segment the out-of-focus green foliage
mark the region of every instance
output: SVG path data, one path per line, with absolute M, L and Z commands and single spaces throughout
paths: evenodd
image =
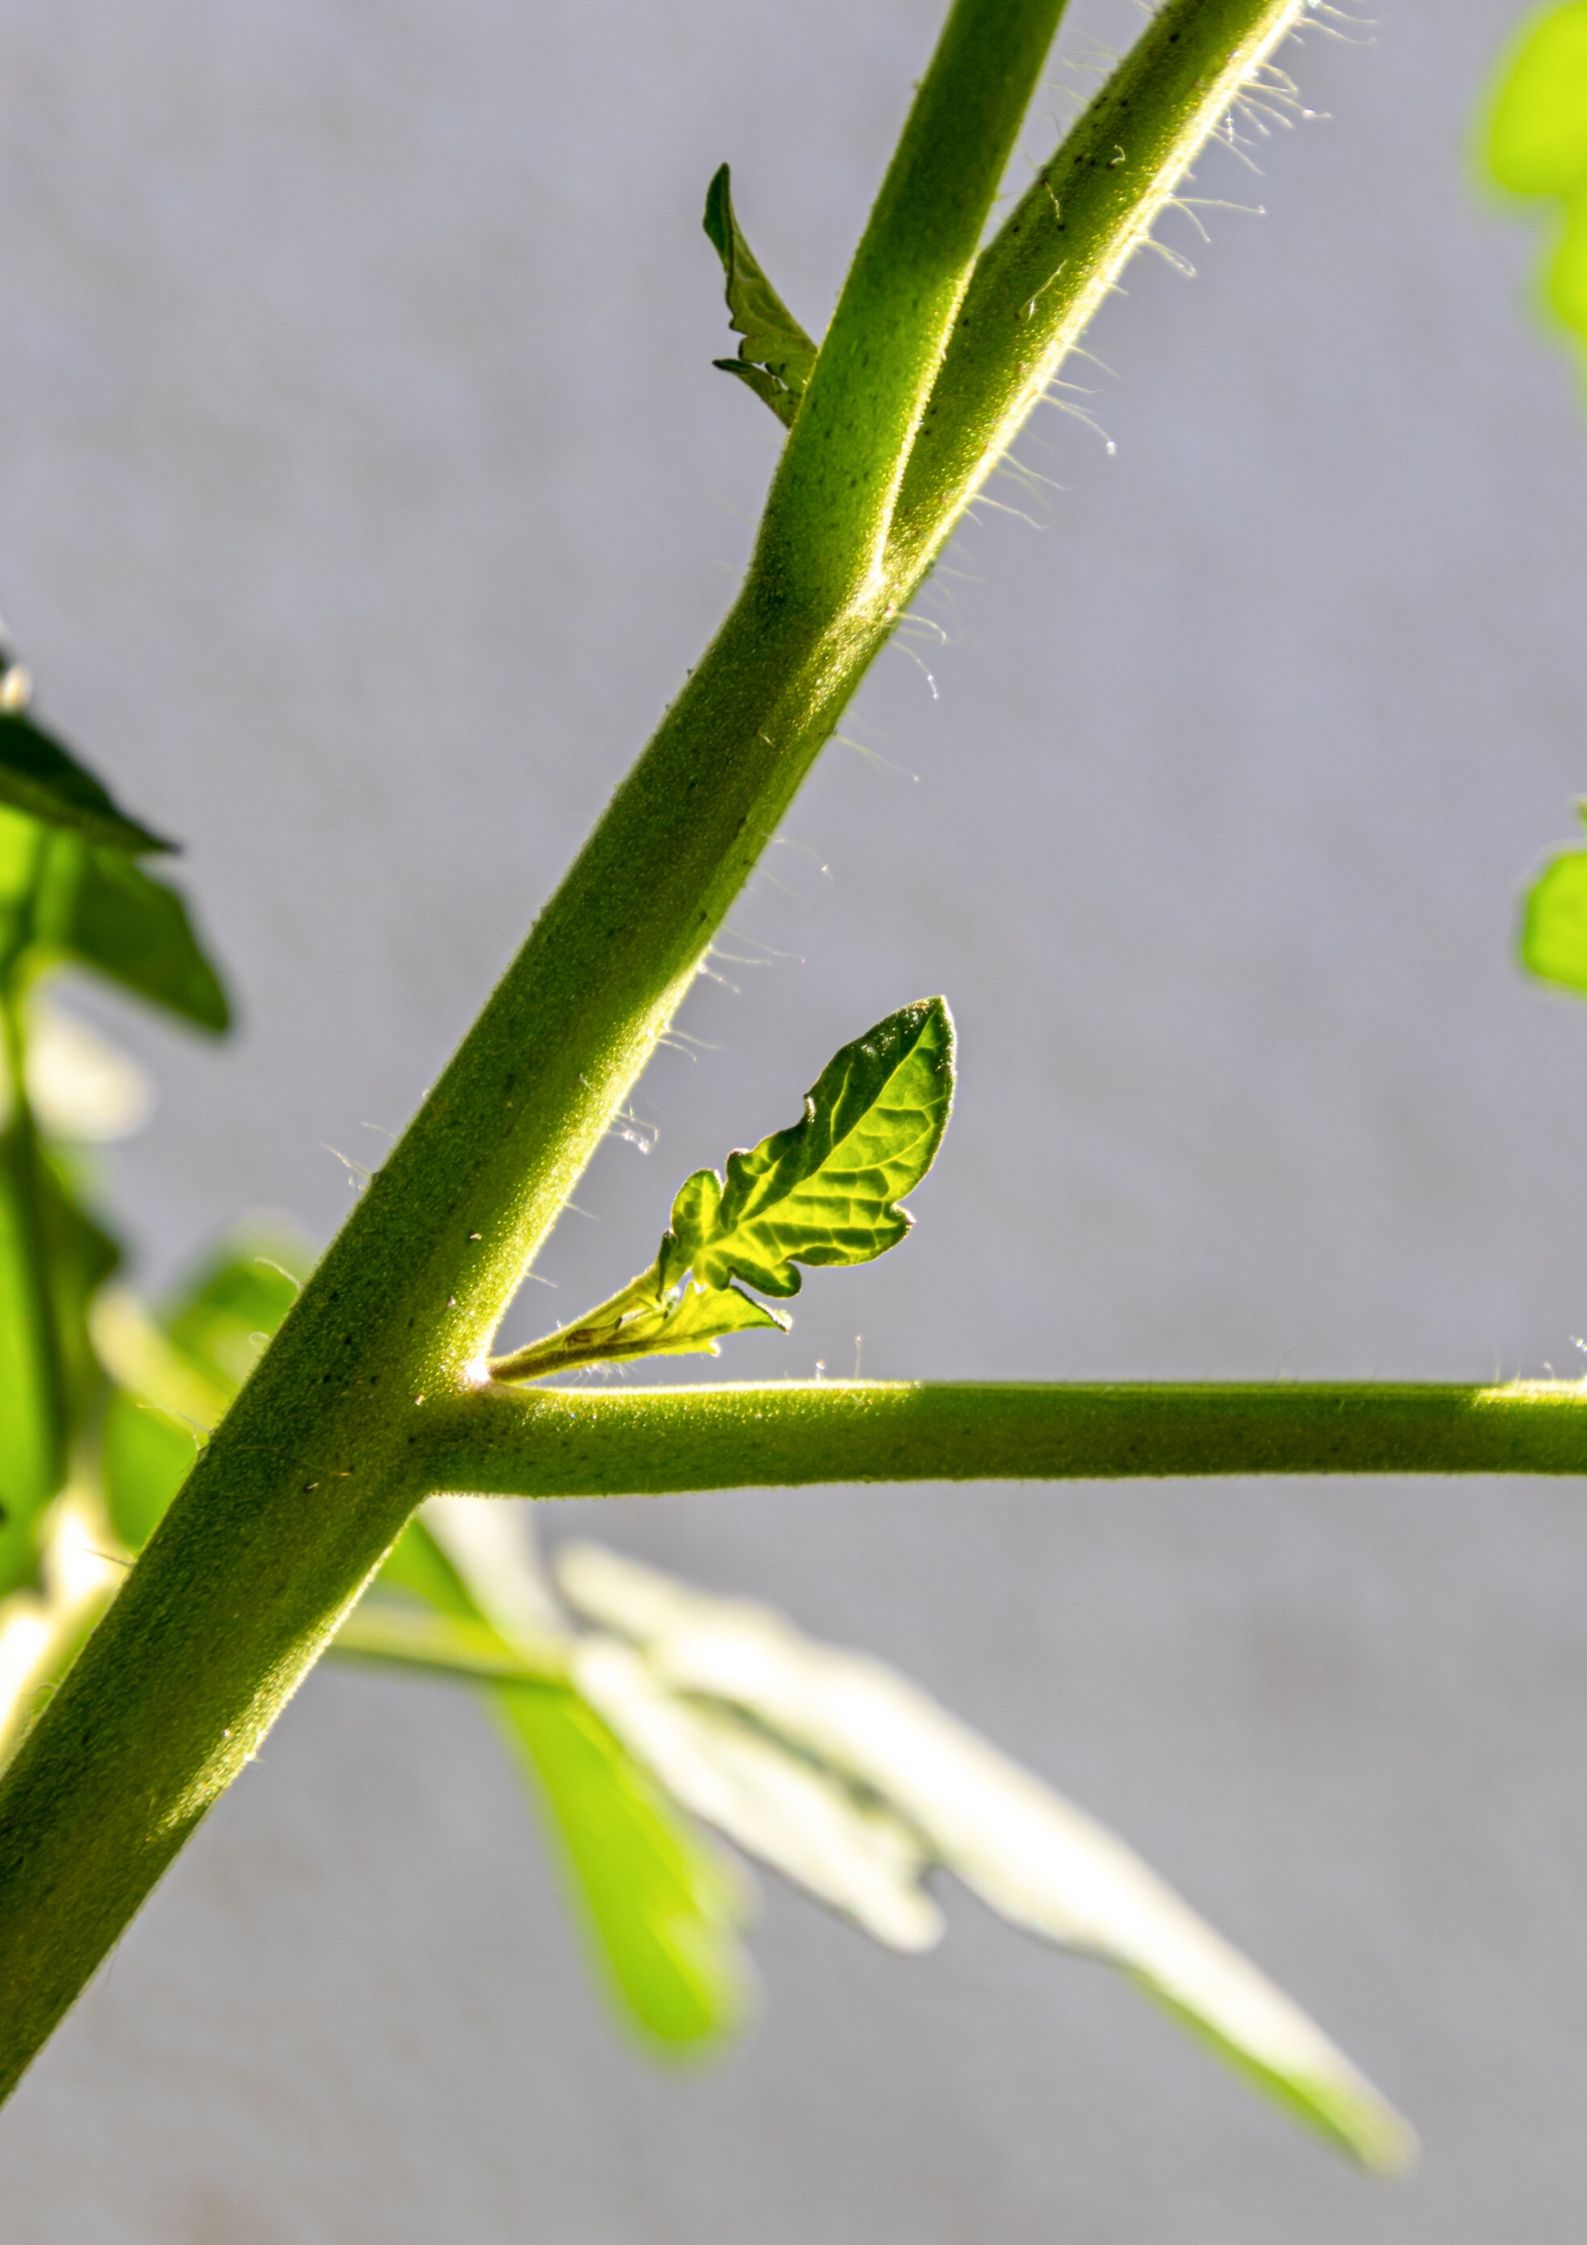
M 1538 978 L 1587 997 L 1587 849 L 1575 848 L 1555 855 L 1534 882 L 1524 898 L 1520 940 L 1521 957 L 1526 967 Z
M 120 1578 L 99 1472 L 109 1386 L 95 1331 L 106 1287 L 121 1262 L 121 1247 L 95 1210 L 88 1149 L 137 1125 L 146 1104 L 138 1071 L 93 1031 L 56 1008 L 53 990 L 61 969 L 76 969 L 213 1032 L 227 1026 L 224 988 L 178 893 L 133 862 L 136 856 L 174 846 L 123 811 L 100 781 L 27 714 L 28 679 L 0 635 L 0 1322 L 0 1757 L 8 1750 L 40 1696 L 52 1687 Z
M 1543 270 L 1542 297 L 1551 315 L 1587 348 L 1587 0 L 1567 0 L 1529 16 L 1501 61 L 1485 124 L 1482 149 L 1488 174 L 1499 187 L 1516 196 L 1540 199 L 1552 205 L 1549 245 Z
M 954 1873 L 989 1906 L 1024 1930 L 1121 1968 L 1254 2079 L 1370 2167 L 1404 2166 L 1414 2145 L 1402 2121 L 1296 2006 L 1197 1918 L 1127 1847 L 880 1663 L 813 1643 L 773 1611 L 707 1596 L 652 1569 L 592 1546 L 574 1546 L 561 1553 L 557 1581 L 576 1611 L 625 1644 L 649 1688 L 644 1695 L 595 1648 L 575 1667 L 619 1732 L 637 1746 L 648 1736 L 647 1707 L 651 1694 L 712 1711 L 721 1728 L 824 1772 L 912 1842 L 914 1860 L 896 1859 L 894 1874 L 913 1890 L 933 1865 Z
M 127 1296 L 106 1304 L 99 1321 L 100 1347 L 120 1377 L 105 1410 L 101 1441 L 103 1486 L 112 1525 L 125 1547 L 134 1552 L 148 1539 L 192 1464 L 196 1447 L 219 1419 L 267 1340 L 279 1327 L 308 1269 L 309 1259 L 299 1241 L 272 1231 L 236 1241 L 212 1258 L 180 1288 L 159 1318 L 151 1319 Z
M 1543 298 L 1550 317 L 1573 336 L 1587 378 L 1587 0 L 1566 0 L 1529 15 L 1501 58 L 1483 122 L 1483 157 L 1488 176 L 1507 193 L 1552 204 L 1551 238 L 1543 275 Z M 1587 997 L 1587 850 L 1577 847 L 1554 855 L 1524 894 L 1518 945 L 1522 965 L 1541 980 Z
M 536 1801 L 544 1808 L 574 1910 L 586 1929 L 606 1987 L 648 2043 L 682 2054 L 714 2045 L 739 2022 L 748 1974 L 737 1937 L 744 1887 L 668 1802 L 665 1792 L 566 1677 L 548 1684 L 494 1681 L 478 1687 Z M 532 1641 L 565 1636 L 567 1627 L 538 1570 L 518 1510 L 488 1500 L 439 1500 L 427 1505 L 407 1529 L 382 1574 L 380 1587 L 422 1598 L 438 1612 L 486 1632 L 509 1655 Z
M 168 850 L 174 846 L 120 809 L 104 786 L 57 740 L 22 710 L 0 708 L 0 802 L 97 845 L 135 854 Z

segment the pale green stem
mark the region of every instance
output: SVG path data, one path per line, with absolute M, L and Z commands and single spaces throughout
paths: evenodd
M 1587 1386 L 1561 1382 L 1501 1385 L 1333 1383 L 821 1383 L 599 1391 L 485 1388 L 438 1411 L 426 1432 L 426 1466 L 437 1488 L 497 1495 L 590 1497 L 852 1482 L 1351 1474 L 1577 1475 L 1587 1471 Z

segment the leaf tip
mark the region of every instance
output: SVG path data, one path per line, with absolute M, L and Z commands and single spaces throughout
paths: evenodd
M 730 166 L 725 161 L 718 166 L 708 185 L 702 221 L 704 231 L 724 263 L 729 261 L 731 228 L 731 185 Z

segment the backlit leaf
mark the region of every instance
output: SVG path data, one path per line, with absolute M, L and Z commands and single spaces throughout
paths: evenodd
M 796 1265 L 854 1264 L 875 1257 L 903 1239 L 913 1220 L 897 1203 L 926 1175 L 947 1124 L 953 1085 L 951 1016 L 941 997 L 903 1008 L 835 1055 L 807 1096 L 801 1121 L 728 1159 L 725 1182 L 713 1169 L 695 1172 L 679 1190 L 658 1266 L 663 1283 L 674 1283 L 687 1270 L 708 1288 L 726 1288 L 736 1279 L 777 1298 L 794 1295 L 802 1283 Z
M 920 1882 L 928 1860 L 917 1835 L 881 1802 L 861 1795 L 840 1778 L 719 1705 L 668 1690 L 638 1652 L 608 1636 L 588 1636 L 573 1647 L 573 1672 L 583 1694 L 674 1798 L 744 1849 L 888 1946 L 911 1953 L 932 1947 L 942 1932 L 942 1916 Z
M 928 1852 L 1007 1919 L 1034 1934 L 1120 1967 L 1244 2072 L 1365 2164 L 1382 2169 L 1405 2165 L 1413 2149 L 1408 2129 L 1333 2044 L 1279 1991 L 1189 1910 L 1127 1847 L 880 1663 L 817 1645 L 769 1610 L 705 1596 L 647 1567 L 588 1545 L 561 1551 L 557 1579 L 574 1609 L 636 1646 L 665 1690 L 731 1709 L 892 1809 Z
M 516 1382 L 538 1379 L 575 1366 L 624 1361 L 646 1356 L 683 1353 L 720 1354 L 716 1342 L 731 1333 L 759 1328 L 786 1330 L 786 1319 L 732 1287 L 712 1290 L 689 1280 L 670 1288 L 663 1285 L 657 1268 L 650 1270 L 596 1310 L 491 1366 L 494 1378 Z

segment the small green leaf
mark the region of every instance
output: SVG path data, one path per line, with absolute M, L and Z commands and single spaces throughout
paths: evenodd
M 1587 997 L 1587 851 L 1575 850 L 1557 855 L 1535 880 L 1524 901 L 1519 951 L 1524 965 L 1538 978 Z
M 200 941 L 182 895 L 125 859 L 60 834 L 51 841 L 34 910 L 37 940 L 208 1032 L 223 1032 L 230 1025 L 229 1001 L 216 969 Z
M 1503 68 L 1488 119 L 1487 162 L 1496 182 L 1511 192 L 1528 196 L 1566 194 L 1587 183 L 1587 0 L 1571 0 L 1532 16 L 1520 32 Z
M 1305 2014 L 1205 1924 L 1121 1842 L 880 1663 L 817 1644 L 769 1609 L 709 1596 L 628 1558 L 588 1545 L 561 1549 L 558 1582 L 575 1611 L 635 1645 L 664 1694 L 730 1710 L 887 1808 L 920 1840 L 923 1856 L 952 1871 L 993 1909 L 1030 1933 L 1115 1965 L 1298 2115 L 1371 2168 L 1395 2169 L 1410 2163 L 1415 2141 L 1399 2117 Z
M 802 1121 L 728 1160 L 726 1186 L 714 1170 L 696 1171 L 679 1189 L 655 1265 L 598 1307 L 533 1344 L 491 1362 L 492 1377 L 509 1382 L 540 1379 L 577 1367 L 671 1353 L 716 1353 L 720 1337 L 753 1328 L 785 1328 L 788 1321 L 740 1291 L 735 1278 L 773 1296 L 790 1296 L 801 1289 L 796 1265 L 850 1264 L 872 1259 L 904 1237 L 913 1219 L 897 1202 L 926 1174 L 946 1128 L 953 1087 L 953 1029 L 946 1002 L 936 997 L 899 1010 L 836 1055 L 806 1098 Z
M 103 784 L 61 744 L 21 710 L 0 709 L 0 803 L 81 838 L 85 842 L 133 855 L 174 850 L 176 845 L 121 810 Z
M 797 1294 L 802 1280 L 794 1264 L 835 1265 L 868 1261 L 902 1240 L 913 1220 L 897 1203 L 926 1175 L 947 1124 L 953 1088 L 953 1024 L 944 1000 L 936 997 L 901 1009 L 835 1055 L 807 1096 L 801 1121 L 728 1159 L 725 1183 L 714 1170 L 698 1171 L 679 1188 L 658 1268 L 663 1284 L 674 1284 L 687 1269 L 707 1288 L 727 1288 L 735 1278 L 777 1298 Z
M 750 250 L 732 208 L 729 167 L 724 163 L 709 183 L 703 225 L 722 262 L 731 329 L 742 337 L 737 359 L 718 359 L 712 364 L 739 377 L 760 396 L 786 425 L 791 426 L 815 362 L 816 346 L 787 309 Z

